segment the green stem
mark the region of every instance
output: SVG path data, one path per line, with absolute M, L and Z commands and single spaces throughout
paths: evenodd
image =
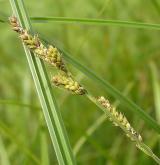
M 31 21 L 34 23 L 42 23 L 49 22 L 60 23 L 67 24 L 71 23 L 82 24 L 89 25 L 106 26 L 124 27 L 126 27 L 135 28 L 151 30 L 160 30 L 160 24 L 156 23 L 149 23 L 133 21 L 114 20 L 98 19 L 83 18 L 79 18 L 61 17 L 30 17 Z M 7 22 L 6 18 L 0 18 L 0 22 L 4 23 Z
M 146 154 L 152 158 L 160 165 L 160 160 L 152 151 L 146 144 L 142 143 L 140 143 L 138 142 L 136 146 L 142 151 Z
M 14 133 L 12 133 L 11 129 L 2 122 L 0 120 L 0 133 L 4 135 L 5 136 L 16 145 L 19 150 L 25 154 L 31 159 L 32 159 L 32 161 L 36 164 L 40 165 L 40 161 L 39 160 L 34 153 L 32 153 L 26 145 L 25 146 L 21 140 L 20 142 L 20 139 L 16 137 Z
M 25 103 L 15 100 L 7 100 L 3 99 L 5 100 L 1 99 L 0 100 L 0 105 L 8 105 L 17 106 L 25 108 L 33 109 L 38 110 L 40 109 L 40 107 L 32 105 Z
M 95 131 L 107 118 L 105 114 L 104 114 L 98 118 L 87 130 L 85 134 L 85 135 L 82 136 L 78 141 L 73 149 L 74 155 L 77 155 L 80 150 L 81 147 L 83 146 L 87 139 L 87 137 L 91 136 Z
M 149 29 L 160 30 L 160 25 L 158 24 L 151 23 L 147 23 L 131 21 L 127 21 L 113 20 L 97 19 L 82 18 L 78 18 L 62 17 L 31 17 L 31 20 L 36 23 L 52 22 L 67 23 L 77 23 L 89 25 L 99 25 L 114 26 L 123 27 L 138 28 Z

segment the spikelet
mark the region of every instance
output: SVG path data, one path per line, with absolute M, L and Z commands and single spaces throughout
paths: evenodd
M 14 16 L 13 16 L 9 18 L 9 21 L 11 25 L 13 30 L 19 33 L 22 33 L 23 30 L 20 26 L 18 22 L 16 17 Z
M 73 78 L 68 76 L 64 74 L 62 75 L 63 74 L 59 74 L 57 75 L 52 78 L 52 83 L 53 81 L 54 85 L 58 86 L 62 86 L 66 89 L 70 91 L 75 94 L 82 95 L 86 94 L 86 90 L 77 82 L 73 80 Z
M 38 37 L 37 35 L 33 36 L 29 34 L 29 32 L 25 29 L 22 28 L 19 24 L 17 18 L 13 16 L 14 17 L 10 17 L 9 20 L 13 30 L 17 32 L 25 45 L 31 50 L 35 53 L 36 53 L 38 57 L 42 59 L 53 66 L 66 73 L 68 73 L 68 72 L 62 59 L 61 54 L 56 47 L 54 47 L 50 45 L 47 47 L 45 47 Z
M 127 136 L 133 141 L 137 141 L 141 142 L 142 141 L 142 137 L 133 129 L 127 119 L 122 113 L 117 111 L 116 108 L 111 105 L 107 99 L 106 99 L 102 96 L 97 99 L 97 100 L 105 109 L 106 107 L 106 112 L 109 116 L 110 120 L 112 121 L 114 125 L 121 127 L 126 133 Z

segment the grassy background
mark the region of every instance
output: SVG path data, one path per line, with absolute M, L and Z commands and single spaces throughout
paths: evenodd
M 155 87 L 155 83 L 159 85 L 159 73 L 160 63 L 159 42 L 160 32 L 155 30 L 127 28 L 107 26 L 102 26 L 74 24 L 61 24 L 53 23 L 49 23 L 33 24 L 34 30 L 39 33 L 50 42 L 54 42 L 68 50 L 73 57 L 109 82 L 122 92 L 129 86 L 131 86 L 127 96 L 146 111 L 151 116 L 159 121 L 158 110 L 158 101 L 157 96 L 160 91 Z M 13 164 L 35 164 L 32 157 L 36 157 L 43 164 L 57 164 L 56 160 L 48 132 L 43 117 L 31 75 L 26 60 L 21 43 L 16 34 L 11 31 L 9 25 L 0 23 L 0 33 L 1 37 L 0 42 L 0 75 L 1 73 L 0 85 L 0 160 L 4 165 Z M 142 0 L 129 1 L 125 0 L 121 1 L 101 0 L 76 0 L 78 1 L 62 0 L 56 1 L 52 0 L 48 0 L 41 2 L 27 0 L 26 5 L 30 16 L 55 16 L 96 18 L 139 21 L 153 23 L 159 23 L 159 18 L 160 10 L 155 0 L 146 1 Z M 134 145 L 126 138 L 122 131 L 114 127 L 110 122 L 106 121 L 88 138 L 86 143 L 77 155 L 78 164 L 107 164 L 111 165 L 122 164 L 126 165 L 143 164 L 155 164 L 152 160 L 136 149 Z M 71 144 L 73 147 L 81 136 L 85 134 L 87 128 L 93 124 L 101 115 L 97 107 L 83 97 L 71 95 L 65 91 L 57 89 L 53 89 L 67 129 Z M 159 155 L 158 142 L 158 136 L 156 132 L 145 125 L 143 121 L 131 112 L 120 105 L 119 110 L 123 111 L 129 119 L 132 124 L 142 135 L 146 144 L 150 146 L 158 156 Z M 96 95 L 106 95 L 112 102 L 116 101 L 106 93 L 101 86 L 93 82 L 69 65 L 78 79 L 86 88 L 91 90 Z M 8 16 L 11 15 L 11 9 L 8 1 L 0 0 L 0 14 L 3 13 Z M 54 71 L 48 65 L 48 71 L 50 78 Z

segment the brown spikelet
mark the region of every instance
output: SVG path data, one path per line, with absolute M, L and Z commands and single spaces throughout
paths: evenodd
M 13 16 L 9 18 L 9 21 L 11 25 L 13 30 L 19 33 L 21 33 L 22 29 L 23 30 L 20 26 L 18 22 L 16 17 L 14 16 Z
M 17 32 L 25 45 L 31 50 L 35 53 L 36 53 L 38 57 L 42 59 L 53 66 L 64 72 L 68 74 L 68 72 L 64 63 L 62 59 L 61 54 L 57 48 L 50 45 L 48 47 L 44 46 L 42 42 L 40 40 L 37 35 L 33 36 L 29 34 L 29 32 L 21 27 L 20 26 L 16 17 L 12 16 L 14 17 L 10 17 L 9 20 L 13 30 Z

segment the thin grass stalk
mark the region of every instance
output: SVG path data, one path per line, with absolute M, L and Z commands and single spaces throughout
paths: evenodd
M 36 110 L 40 110 L 41 108 L 37 106 L 32 105 L 25 103 L 22 102 L 17 100 L 12 100 L 0 99 L 0 105 L 7 105 L 18 106 L 22 108 L 27 108 Z
M 23 153 L 29 157 L 27 158 L 29 158 L 36 164 L 40 165 L 40 162 L 36 155 L 33 155 L 35 154 L 31 152 L 28 147 L 23 144 L 19 139 L 19 138 L 14 135 L 14 133 L 12 133 L 11 129 L 7 127 L 4 123 L 0 121 L 0 131 L 1 135 L 4 135 L 6 137 L 15 144 L 18 149 Z
M 83 147 L 84 143 L 87 141 L 88 137 L 92 135 L 102 124 L 103 122 L 107 120 L 107 118 L 105 114 L 102 115 L 95 121 L 94 122 L 86 131 L 84 135 L 79 138 L 73 149 L 74 155 L 77 155 L 82 147 Z
M 71 24 L 69 23 L 74 24 L 72 23 L 77 24 L 91 25 L 104 26 L 112 26 L 119 27 L 134 28 L 150 30 L 160 30 L 160 24 L 156 23 L 148 23 L 144 22 L 128 21 L 113 20 L 99 19 L 82 18 L 78 18 L 60 17 L 30 17 L 30 20 L 34 23 L 48 23 L 52 22 L 56 23 Z M 7 18 L 3 17 L 5 18 L 0 18 L 0 22 L 3 23 L 7 22 Z
M 160 13 L 160 5 L 159 1 L 155 0 L 153 0 L 151 1 L 156 10 L 159 15 Z
M 147 23 L 131 21 L 112 20 L 100 19 L 95 19 L 83 18 L 79 18 L 63 17 L 31 17 L 31 20 L 36 23 L 54 22 L 61 23 L 76 23 L 89 25 L 108 26 L 125 27 L 136 28 L 143 29 L 160 30 L 160 25 L 158 24 L 151 23 Z
M 4 143 L 3 140 L 3 139 L 0 135 L 0 151 L 1 159 L 0 160 L 1 164 L 7 165 L 11 165 L 8 154 L 7 149 L 7 148 Z
M 50 135 L 56 154 L 58 161 L 60 165 L 73 165 L 75 164 L 75 160 L 72 152 L 63 122 L 60 112 L 58 110 L 57 106 L 56 101 L 51 91 L 51 86 L 49 82 L 48 78 L 43 62 L 39 59 L 35 57 L 33 53 L 29 51 L 25 45 L 23 45 L 29 65 L 34 81 L 37 91 L 44 115 Z M 32 31 L 31 25 L 25 8 L 24 4 L 22 0 L 10 0 L 10 2 L 14 15 L 17 16 L 18 20 L 22 27 L 30 31 Z
M 152 80 L 153 92 L 154 98 L 154 102 L 155 106 L 156 116 L 158 123 L 160 123 L 160 84 L 158 80 L 158 75 L 159 77 L 158 71 L 155 64 L 152 62 L 151 61 L 150 66 Z

